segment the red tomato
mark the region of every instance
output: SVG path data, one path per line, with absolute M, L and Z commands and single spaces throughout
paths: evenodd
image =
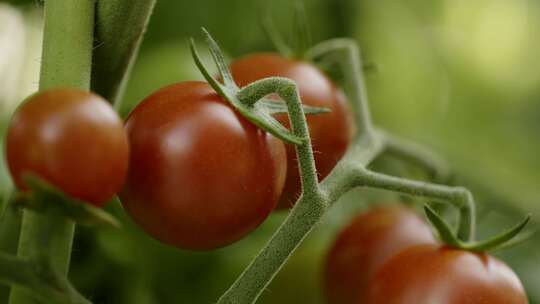
M 330 108 L 331 113 L 313 116 L 307 118 L 315 156 L 315 160 L 320 180 L 327 176 L 344 154 L 351 140 L 353 129 L 352 121 L 345 97 L 325 75 L 314 66 L 306 62 L 287 59 L 276 54 L 256 54 L 234 61 L 231 65 L 231 71 L 235 80 L 240 87 L 260 79 L 275 76 L 286 77 L 295 81 L 298 85 L 303 104 L 311 106 Z M 284 208 L 290 207 L 296 200 L 300 192 L 300 181 L 294 145 L 287 145 L 288 168 L 284 191 L 280 201 L 279 207 Z M 279 115 L 278 119 L 284 126 L 289 126 L 287 115 Z
M 486 254 L 480 254 L 434 245 L 419 245 L 407 249 L 390 259 L 377 273 L 368 286 L 367 301 L 358 303 L 378 304 L 382 303 L 393 304 L 484 304 L 526 304 L 528 301 L 520 280 L 512 270 L 502 262 Z
M 328 302 L 332 304 L 339 304 L 358 303 L 358 299 L 363 299 L 365 295 L 365 290 L 369 280 L 385 261 L 405 248 L 418 244 L 429 243 L 435 243 L 430 227 L 425 223 L 409 208 L 399 205 L 378 207 L 358 216 L 343 230 L 339 234 L 327 257 L 325 272 L 325 289 Z
M 158 240 L 181 248 L 198 250 L 215 248 L 229 244 L 243 237 L 263 222 L 276 205 L 282 190 L 286 173 L 286 155 L 283 143 L 243 118 L 205 82 L 184 82 L 162 88 L 148 97 L 134 109 L 128 118 L 126 125 L 131 147 L 130 167 L 125 188 L 120 197 L 127 211 L 141 227 Z
M 6 154 L 8 166 L 18 188 L 24 190 L 28 190 L 23 181 L 23 174 L 30 173 L 37 175 L 72 197 L 87 201 L 99 207 L 112 197 L 122 186 L 126 175 L 129 156 L 129 146 L 122 122 L 109 104 L 99 96 L 75 89 L 53 89 L 37 93 L 27 99 L 17 110 L 10 123 L 6 140 Z

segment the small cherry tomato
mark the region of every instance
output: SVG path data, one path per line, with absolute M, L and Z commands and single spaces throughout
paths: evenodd
M 10 172 L 18 188 L 22 190 L 28 190 L 22 178 L 28 173 L 38 176 L 70 196 L 96 205 L 101 206 L 122 188 L 127 170 L 129 155 L 129 146 L 122 122 L 111 106 L 102 98 L 94 94 L 76 89 L 59 88 L 40 92 L 30 97 L 18 108 L 11 121 L 7 132 L 6 143 L 6 157 Z
M 385 303 L 394 304 L 478 304 L 482 303 L 497 304 L 526 304 L 528 301 L 520 280 L 510 268 L 502 262 L 486 254 L 476 253 L 434 245 L 419 245 L 408 248 L 386 262 L 372 279 L 368 286 L 366 302 L 355 302 L 373 304 Z
M 359 299 L 364 299 L 368 281 L 384 262 L 405 248 L 414 245 L 426 243 L 435 243 L 430 227 L 417 216 L 412 209 L 400 205 L 394 205 L 374 208 L 354 218 L 351 223 L 340 232 L 327 257 L 325 271 L 325 290 L 328 303 L 337 304 L 359 303 Z
M 353 126 L 345 96 L 321 71 L 311 64 L 304 62 L 285 58 L 275 54 L 263 54 L 251 55 L 234 61 L 230 66 L 233 77 L 240 87 L 263 78 L 277 76 L 290 78 L 297 83 L 303 104 L 310 106 L 329 108 L 332 112 L 324 114 L 308 116 L 307 120 L 313 145 L 316 166 L 320 180 L 327 176 L 344 154 L 351 140 L 353 132 Z M 288 208 L 296 201 L 300 192 L 300 180 L 295 150 L 293 145 L 286 145 L 288 164 L 287 176 L 283 193 L 278 208 Z M 287 115 L 279 115 L 278 120 L 288 128 L 289 122 Z
M 226 245 L 240 239 L 261 224 L 276 205 L 282 190 L 286 174 L 286 152 L 282 142 L 254 125 L 239 114 L 205 82 L 184 82 L 162 88 L 145 99 L 129 115 L 126 125 L 131 150 L 130 167 L 125 188 L 121 194 L 121 199 L 127 211 L 140 226 L 153 237 L 165 243 L 186 249 L 199 250 L 210 249 Z

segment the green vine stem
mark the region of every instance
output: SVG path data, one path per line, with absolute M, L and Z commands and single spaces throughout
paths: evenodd
M 97 3 L 96 15 L 95 40 L 96 44 L 94 51 L 92 77 L 92 89 L 106 99 L 112 102 L 116 109 L 120 108 L 124 90 L 129 74 L 138 52 L 145 31 L 154 7 L 156 0 L 104 0 Z
M 369 187 L 388 190 L 452 203 L 459 210 L 460 218 L 456 235 L 452 230 L 437 214 L 427 211 L 428 218 L 432 221 L 443 239 L 449 239 L 449 245 L 468 250 L 484 250 L 502 246 L 520 232 L 529 221 L 528 217 L 511 229 L 493 238 L 478 242 L 474 241 L 475 227 L 475 204 L 472 194 L 465 188 L 411 180 L 387 175 L 367 170 L 368 165 L 380 154 L 388 151 L 430 170 L 440 177 L 446 177 L 448 170 L 445 162 L 424 148 L 392 136 L 376 129 L 372 124 L 367 103 L 367 97 L 362 74 L 359 50 L 352 40 L 337 39 L 320 44 L 307 53 L 312 57 L 334 60 L 340 64 L 345 78 L 346 91 L 355 113 L 357 125 L 360 130 L 344 156 L 328 176 L 318 186 L 312 174 L 312 152 L 305 143 L 297 145 L 297 155 L 301 165 L 300 173 L 304 187 L 302 194 L 286 219 L 265 246 L 240 275 L 228 290 L 218 300 L 217 304 L 246 304 L 255 303 L 258 298 L 289 257 L 324 215 L 328 208 L 338 200 L 340 196 L 355 187 Z M 297 126 L 305 125 L 305 119 L 297 109 L 302 109 L 295 86 L 280 78 L 270 78 L 255 82 L 240 90 L 236 97 L 250 106 L 268 94 L 277 93 L 285 100 L 290 108 L 289 117 L 295 133 L 298 137 L 303 138 Z
M 276 77 L 259 80 L 249 85 L 240 90 L 237 95 L 241 102 L 248 106 L 253 105 L 262 98 L 275 92 L 285 101 L 288 108 L 289 119 L 291 123 L 293 134 L 300 138 L 304 139 L 301 144 L 295 145 L 298 158 L 302 189 L 304 195 L 309 194 L 314 201 L 313 205 L 320 201 L 319 195 L 318 182 L 312 147 L 307 124 L 298 89 L 295 83 L 291 79 Z
M 354 40 L 343 38 L 339 38 L 322 42 L 310 49 L 306 55 L 307 58 L 315 61 L 321 60 L 328 61 L 335 61 L 339 66 L 344 75 L 344 82 L 343 87 L 353 109 L 355 121 L 358 127 L 357 137 L 373 136 L 373 126 L 369 108 L 368 99 L 363 72 L 363 67 L 359 48 Z
M 95 0 L 68 1 L 60 0 L 46 0 L 45 5 L 45 19 L 43 49 L 40 80 L 40 89 L 62 86 L 75 87 L 87 90 L 90 84 L 91 65 L 94 23 Z M 61 227 L 51 240 L 51 246 L 49 252 L 44 252 L 54 269 L 63 274 L 67 273 L 69 265 L 73 236 L 75 227 L 73 221 L 63 220 Z M 18 256 L 22 258 L 31 258 L 35 253 L 35 244 L 41 243 L 40 233 L 51 219 L 46 216 L 40 215 L 30 211 L 24 211 L 18 251 Z M 31 295 L 25 289 L 14 287 L 10 296 L 10 304 L 22 304 L 35 303 Z
M 388 133 L 381 130 L 377 130 L 380 136 L 384 139 L 386 146 L 385 152 L 392 155 L 423 168 L 427 170 L 434 182 L 444 184 L 449 182 L 452 176 L 450 168 L 447 162 L 430 150 L 419 144 L 396 136 Z
M 460 221 L 458 224 L 458 238 L 466 241 L 470 241 L 474 240 L 476 223 L 475 222 L 475 203 L 472 194 L 466 188 L 460 187 L 452 187 L 424 182 L 415 181 L 403 178 L 391 176 L 371 171 L 364 168 L 358 168 L 356 176 L 360 186 L 365 186 L 388 190 L 401 193 L 417 196 L 421 196 L 441 201 L 445 201 L 453 203 L 460 213 Z

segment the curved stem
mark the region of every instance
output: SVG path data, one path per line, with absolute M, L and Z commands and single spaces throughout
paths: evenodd
M 296 203 L 290 214 L 263 249 L 219 300 L 217 304 L 243 304 L 254 303 L 291 254 L 320 220 L 327 210 L 329 205 L 333 204 L 342 195 L 357 185 L 357 172 L 354 168 L 366 166 L 383 150 L 382 141 L 367 139 L 358 139 L 353 143 L 344 157 L 320 184 L 319 195 L 315 195 L 310 192 L 305 192 Z
M 451 171 L 447 162 L 430 150 L 419 144 L 393 135 L 377 129 L 378 132 L 384 139 L 386 147 L 385 153 L 386 152 L 411 163 L 423 168 L 427 170 L 435 182 L 440 183 L 447 183 L 451 176 Z
M 95 1 L 91 0 L 68 1 L 60 0 L 46 0 L 45 5 L 45 20 L 43 50 L 40 83 L 40 89 L 62 86 L 77 87 L 85 90 L 89 88 L 91 68 L 91 60 L 93 37 Z M 54 237 L 51 250 L 45 253 L 49 258 L 53 267 L 61 273 L 67 273 L 69 264 L 74 228 L 73 222 L 65 220 L 61 225 L 60 232 Z M 24 211 L 18 253 L 19 257 L 31 257 L 35 252 L 35 245 L 39 243 L 40 232 L 50 219 L 45 216 L 34 213 L 30 211 Z M 10 298 L 10 304 L 21 304 L 34 303 L 33 297 L 19 288 L 13 288 Z
M 341 38 L 325 41 L 318 44 L 307 52 L 307 57 L 314 60 L 319 59 L 323 59 L 336 60 L 344 76 L 344 88 L 354 113 L 355 121 L 358 127 L 357 137 L 371 136 L 373 131 L 373 126 L 369 109 L 367 92 L 362 67 L 362 62 L 359 49 L 355 41 L 350 39 Z
M 452 187 L 424 182 L 415 181 L 374 172 L 364 169 L 358 169 L 357 181 L 359 185 L 398 192 L 416 196 L 420 196 L 440 200 L 448 201 L 454 204 L 460 213 L 460 222 L 458 226 L 458 237 L 463 241 L 470 241 L 474 239 L 475 215 L 475 206 L 473 198 L 469 190 L 462 187 Z
M 285 101 L 288 108 L 289 118 L 292 128 L 293 134 L 305 140 L 300 144 L 295 146 L 298 159 L 303 193 L 315 193 L 319 192 L 318 185 L 318 181 L 309 132 L 300 97 L 296 84 L 288 78 L 273 77 L 257 81 L 241 89 L 237 94 L 237 96 L 241 102 L 248 106 L 252 106 L 262 98 L 272 93 L 276 93 Z

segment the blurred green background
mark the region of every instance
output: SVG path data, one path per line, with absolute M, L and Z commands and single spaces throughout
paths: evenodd
M 457 181 L 473 190 L 479 201 L 479 231 L 481 236 L 490 236 L 514 223 L 527 212 L 533 213 L 532 229 L 539 227 L 535 215 L 540 214 L 540 60 L 540 2 L 531 0 L 400 0 L 305 0 L 314 42 L 345 36 L 355 38 L 361 46 L 364 60 L 375 63 L 377 69 L 366 74 L 371 107 L 376 124 L 391 131 L 431 146 L 447 158 L 457 173 Z M 247 238 L 229 247 L 206 253 L 187 252 L 164 246 L 148 238 L 127 219 L 118 205 L 107 208 L 126 223 L 121 230 L 78 228 L 75 241 L 71 277 L 77 287 L 96 303 L 132 304 L 171 303 L 212 303 L 228 286 L 267 240 L 287 214 L 275 214 Z M 204 26 L 211 32 L 231 58 L 251 52 L 274 50 L 259 26 L 261 11 L 258 0 L 159 0 L 128 87 L 122 111 L 123 116 L 147 94 L 163 85 L 174 82 L 201 78 L 189 55 L 185 38 L 199 35 L 199 27 Z M 321 267 L 324 255 L 337 230 L 369 203 L 397 200 L 396 196 L 384 192 L 356 190 L 345 196 L 297 252 L 264 293 L 260 303 L 324 303 L 321 294 Z M 0 26 L 0 85 L 17 71 L 18 83 L 0 91 L 0 132 L 16 103 L 34 89 L 37 80 L 35 72 L 39 61 L 39 1 L 9 1 L 21 10 L 15 13 L 0 1 L 0 11 L 8 11 L 14 18 L 0 13 L 0 25 L 4 22 L 11 26 Z M 495 253 L 514 268 L 524 283 L 532 304 L 540 302 L 540 237 L 535 235 L 529 242 L 509 250 Z M 262 1 L 263 11 L 273 15 L 279 28 L 286 34 L 292 26 L 291 0 Z M 382 158 L 375 165 L 382 169 L 421 178 L 417 170 L 403 166 L 389 158 Z M 0 160 L 0 194 L 5 194 L 9 181 Z M 0 238 L 11 239 L 7 244 L 15 244 L 16 222 Z M 19 45 L 18 51 L 5 51 L 8 44 L 12 47 Z M 24 27 L 24 39 L 20 39 L 19 27 Z M 5 291 L 0 291 L 0 302 Z

